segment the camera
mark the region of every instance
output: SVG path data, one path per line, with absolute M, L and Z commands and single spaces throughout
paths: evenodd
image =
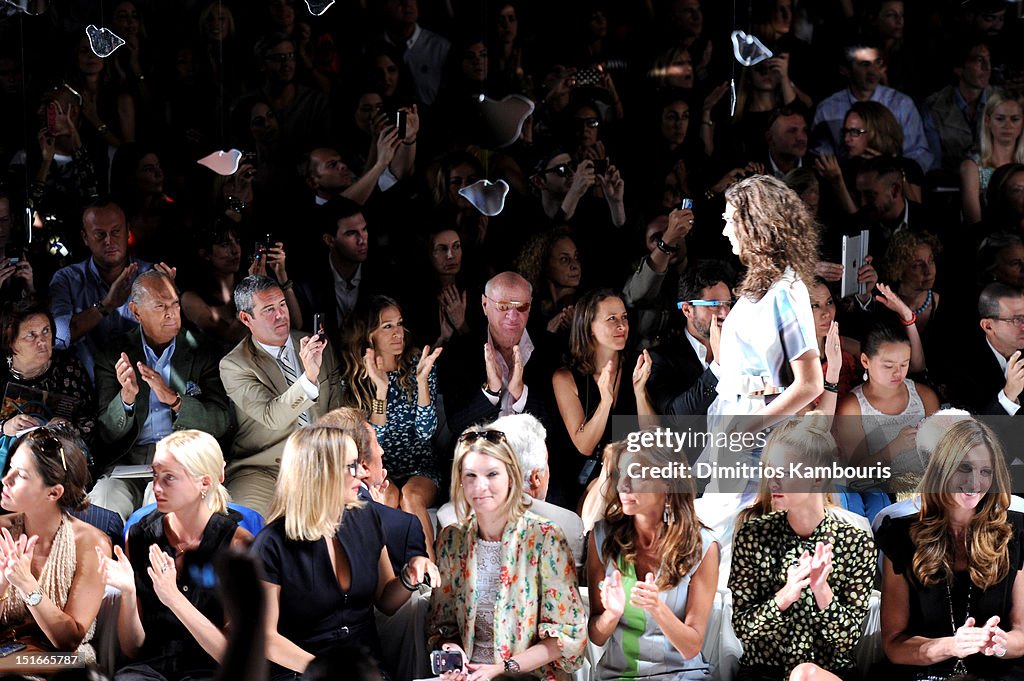
M 603 70 L 599 67 L 578 70 L 575 76 L 575 85 L 578 87 L 584 87 L 588 86 L 599 87 L 603 79 Z
M 440 675 L 446 672 L 463 670 L 463 659 L 462 654 L 459 650 L 451 651 L 437 650 L 431 652 L 430 656 L 432 673 L 436 675 Z

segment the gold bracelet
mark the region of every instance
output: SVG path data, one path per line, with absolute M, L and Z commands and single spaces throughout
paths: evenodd
M 371 402 L 372 412 L 375 414 L 385 414 L 386 404 L 386 400 L 376 399 L 372 399 Z

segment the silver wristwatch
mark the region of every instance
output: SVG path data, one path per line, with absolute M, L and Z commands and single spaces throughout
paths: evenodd
M 26 605 L 33 608 L 41 603 L 43 596 L 41 589 L 38 588 L 22 597 Z

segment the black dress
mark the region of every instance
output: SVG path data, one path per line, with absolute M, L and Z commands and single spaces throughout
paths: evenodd
M 915 547 L 910 538 L 910 529 L 917 520 L 917 515 L 898 518 L 886 518 L 876 534 L 876 543 L 892 563 L 894 572 L 907 578 L 910 594 L 907 633 L 930 638 L 948 637 L 954 634 L 950 611 L 951 606 L 945 581 L 930 587 L 922 586 L 913 575 L 912 564 Z M 955 573 L 951 590 L 953 619 L 958 627 L 963 625 L 969 607 L 969 614 L 980 626 L 994 615 L 1000 616 L 1000 626 L 1005 630 L 1011 626 L 1012 596 L 1013 584 L 1018 572 L 1024 565 L 1022 546 L 1024 539 L 1024 515 L 1010 510 L 1006 518 L 1013 532 L 1008 547 L 1010 572 L 1001 582 L 984 591 L 971 584 L 967 571 Z M 1020 660 L 1001 659 L 979 653 L 965 658 L 968 673 L 980 679 L 1016 681 L 1024 680 L 1024 663 Z M 922 673 L 936 674 L 944 678 L 952 674 L 955 658 L 926 668 L 894 665 L 885 678 L 910 679 Z
M 0 362 L 0 382 L 6 391 L 9 382 L 33 388 L 37 390 L 56 393 L 72 398 L 71 402 L 67 406 L 73 409 L 72 422 L 88 446 L 92 446 L 97 411 L 96 394 L 91 380 L 78 358 L 65 351 L 54 349 L 52 354 L 50 367 L 42 374 L 30 379 L 15 378 L 5 363 Z M 50 413 L 51 417 L 59 415 Z
M 128 539 L 128 555 L 134 570 L 142 623 L 146 633 L 145 641 L 134 663 L 117 675 L 117 679 L 134 678 L 133 673 L 143 673 L 145 666 L 159 673 L 169 680 L 213 678 L 219 665 L 204 650 L 181 622 L 158 598 L 146 569 L 150 565 L 149 554 L 150 546 L 155 543 L 163 551 L 172 556 L 176 553 L 164 531 L 164 513 L 155 510 L 130 528 Z M 212 515 L 202 535 L 199 547 L 184 554 L 184 564 L 178 571 L 178 588 L 192 605 L 218 628 L 223 628 L 225 623 L 223 604 L 212 581 L 212 563 L 216 555 L 228 550 L 238 528 L 239 514 L 233 516 L 216 513 Z
M 264 571 L 263 577 L 267 582 L 280 586 L 278 632 L 303 650 L 317 656 L 344 645 L 363 645 L 379 656 L 379 642 L 375 624 L 374 601 L 378 585 L 378 565 L 386 540 L 380 517 L 371 505 L 346 511 L 336 536 L 347 556 L 350 568 L 351 582 L 348 591 L 342 591 L 332 566 L 325 541 L 297 541 L 286 538 L 283 517 L 266 526 L 257 537 L 252 549 Z M 296 673 L 273 664 L 270 677 L 275 680 L 297 678 Z

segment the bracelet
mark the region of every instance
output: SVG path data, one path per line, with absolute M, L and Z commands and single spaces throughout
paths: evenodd
M 904 326 L 908 327 L 915 324 L 917 320 L 917 314 L 912 312 L 912 317 L 908 320 L 901 320 L 901 322 Z
M 399 574 L 399 578 L 404 588 L 410 591 L 414 591 L 418 590 L 418 584 L 412 584 L 407 578 L 405 574 L 410 564 L 406 563 L 401 570 Z
M 180 406 L 182 402 L 182 397 L 180 393 L 176 393 L 176 400 L 168 406 L 172 411 L 176 408 Z
M 824 390 L 831 393 L 838 394 L 839 390 L 839 383 L 837 382 L 833 383 L 833 382 L 824 381 Z
M 402 143 L 403 145 L 410 146 L 416 144 L 417 139 L 413 138 L 412 140 L 403 140 Z
M 681 249 L 677 246 L 673 246 L 666 243 L 663 239 L 659 239 L 656 245 L 658 249 L 664 253 L 669 255 L 673 255 Z
M 493 391 L 489 389 L 488 385 L 485 381 L 482 386 L 482 390 L 487 394 L 492 397 L 500 399 L 502 392 L 500 388 L 498 391 Z
M 289 279 L 286 281 L 279 284 L 279 288 L 284 292 L 286 292 L 292 289 L 294 285 L 293 281 Z
M 371 405 L 372 413 L 377 414 L 385 414 L 386 404 L 386 400 L 376 399 L 371 399 Z

